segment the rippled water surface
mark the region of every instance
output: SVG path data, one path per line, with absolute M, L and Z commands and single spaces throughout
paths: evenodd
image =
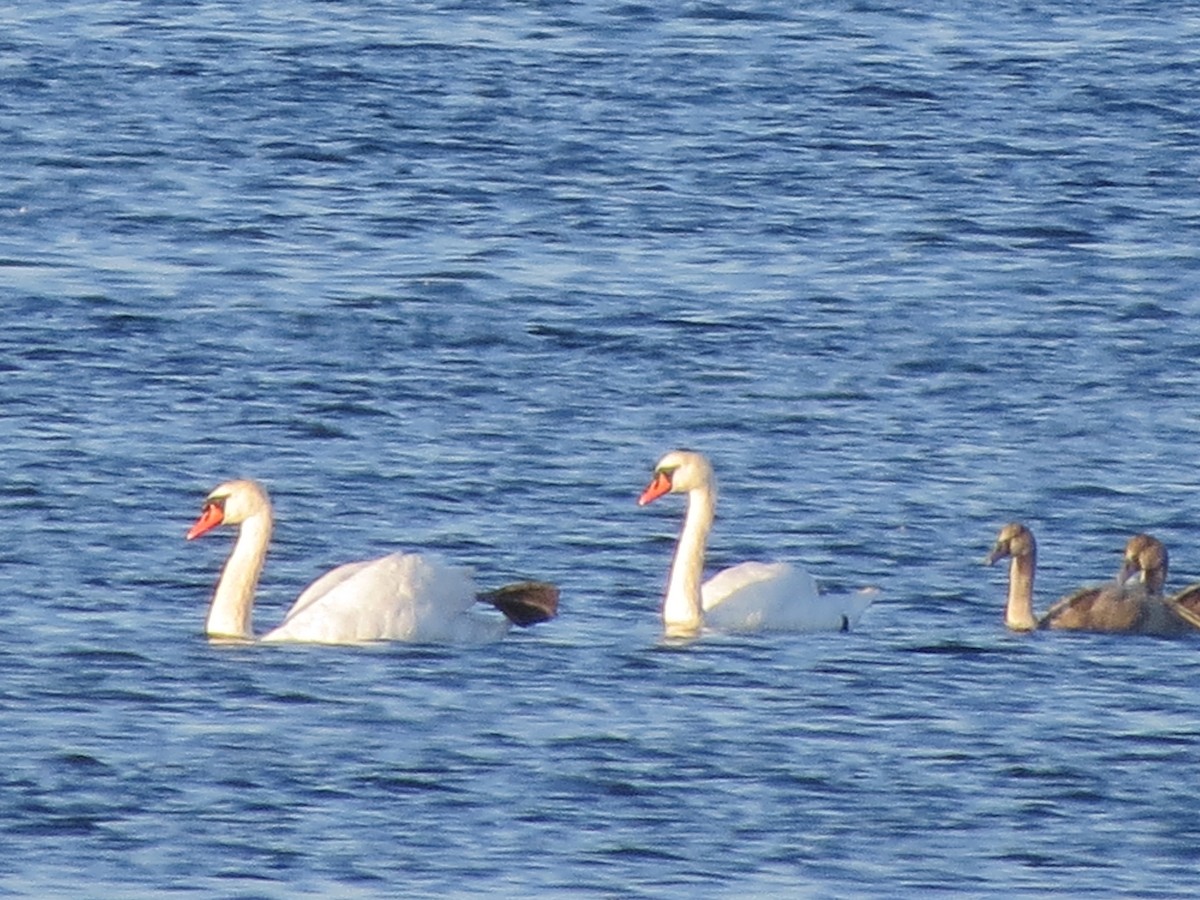
M 945 4 L 185 2 L 23 3 L 0 15 L 0 437 L 5 454 L 0 500 L 0 718 L 6 750 L 0 773 L 0 892 L 13 896 L 1005 897 L 1074 896 L 1194 897 L 1200 890 L 1200 641 L 1004 632 L 1004 574 L 979 564 L 1000 524 L 1025 519 L 1041 539 L 1038 603 L 1115 572 L 1125 538 L 1148 529 L 1171 546 L 1174 586 L 1200 578 L 1200 519 L 1196 512 L 1200 311 L 1199 7 L 1194 3 Z M 536 576 L 562 585 L 562 617 L 493 646 L 229 647 L 202 638 L 204 608 L 229 538 L 182 541 L 206 491 L 233 475 L 262 479 L 275 498 L 279 523 L 256 617 L 266 629 L 307 581 L 334 564 L 399 548 L 435 550 L 474 569 L 483 584 Z M 657 456 L 675 445 L 707 450 L 721 476 L 722 502 L 708 563 L 784 557 L 811 569 L 829 592 L 878 586 L 879 599 L 852 634 L 711 636 L 690 644 L 663 643 L 656 611 L 682 504 L 634 505 Z

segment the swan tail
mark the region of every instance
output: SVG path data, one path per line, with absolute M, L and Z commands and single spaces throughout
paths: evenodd
M 495 590 L 477 594 L 478 601 L 491 604 L 501 611 L 512 623 L 520 627 L 528 627 L 552 619 L 557 615 L 559 595 L 558 587 L 548 583 L 528 581 L 506 585 Z

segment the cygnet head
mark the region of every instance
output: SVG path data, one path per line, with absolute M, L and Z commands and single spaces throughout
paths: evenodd
M 1016 559 L 1025 558 L 1036 559 L 1036 542 L 1032 533 L 1026 526 L 1018 522 L 1013 522 L 1005 525 L 1001 528 L 991 551 L 985 558 L 985 564 L 991 565 L 1003 558 L 1010 557 Z
M 1161 593 L 1166 580 L 1169 562 L 1167 549 L 1159 540 L 1150 535 L 1142 533 L 1133 536 L 1127 543 L 1124 554 L 1122 567 L 1117 577 L 1118 582 L 1123 584 L 1135 575 L 1140 573 L 1140 579 L 1145 585 L 1148 592 L 1152 594 Z

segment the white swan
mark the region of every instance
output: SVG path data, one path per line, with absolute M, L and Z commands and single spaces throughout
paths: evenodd
M 1007 628 L 1017 631 L 1049 629 L 1171 636 L 1189 632 L 1193 626 L 1160 596 L 1166 571 L 1166 551 L 1162 544 L 1147 535 L 1136 535 L 1127 542 L 1122 567 L 1116 579 L 1105 584 L 1080 588 L 1057 601 L 1039 618 L 1033 613 L 1033 586 L 1036 569 L 1036 542 L 1031 531 L 1023 523 L 1013 522 L 1002 527 L 984 563 L 991 565 L 1005 557 L 1010 558 L 1009 586 L 1005 617 Z M 1129 578 L 1140 570 L 1142 579 L 1132 583 Z
M 786 563 L 745 562 L 721 571 L 702 584 L 706 542 L 715 518 L 716 488 L 712 466 L 701 453 L 677 449 L 663 456 L 655 467 L 653 479 L 638 499 L 641 507 L 668 493 L 687 493 L 687 510 L 668 578 L 661 616 L 668 636 L 694 636 L 705 626 L 722 631 L 780 630 L 785 631 L 848 631 L 872 602 L 865 594 L 831 596 L 820 594 L 813 576 Z
M 479 595 L 467 570 L 448 565 L 435 556 L 395 553 L 377 559 L 344 564 L 320 577 L 302 592 L 278 627 L 264 635 L 261 640 L 325 643 L 353 643 L 383 640 L 478 643 L 499 640 L 513 623 L 524 626 L 551 618 L 557 613 L 558 590 L 551 585 L 537 582 L 520 583 Z M 220 577 L 207 615 L 206 634 L 216 639 L 253 640 L 252 611 L 257 584 L 263 568 L 273 526 L 272 506 L 264 488 L 252 480 L 235 480 L 221 484 L 207 496 L 201 515 L 186 535 L 189 541 L 222 524 L 240 527 L 237 539 Z M 476 601 L 488 602 L 502 611 L 506 617 L 473 612 Z

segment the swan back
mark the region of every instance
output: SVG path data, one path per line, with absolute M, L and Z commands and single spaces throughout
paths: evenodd
M 279 627 L 266 635 L 263 640 L 344 643 L 385 640 L 401 640 L 419 642 L 482 642 L 500 639 L 509 628 L 509 621 L 498 616 L 472 613 L 477 591 L 469 570 L 448 565 L 435 555 L 394 553 L 378 559 L 344 565 L 321 577 L 302 593 Z
M 850 596 L 821 594 L 816 580 L 811 574 L 788 563 L 744 562 L 719 572 L 701 586 L 705 623 L 721 631 L 785 631 L 796 632 L 849 630 L 873 601 L 873 597 L 866 593 Z
M 1147 613 L 1145 589 L 1139 584 L 1120 585 L 1113 583 L 1082 588 L 1060 599 L 1050 607 L 1040 620 L 1039 627 L 1053 629 L 1110 632 L 1130 632 L 1142 630 L 1140 624 Z

